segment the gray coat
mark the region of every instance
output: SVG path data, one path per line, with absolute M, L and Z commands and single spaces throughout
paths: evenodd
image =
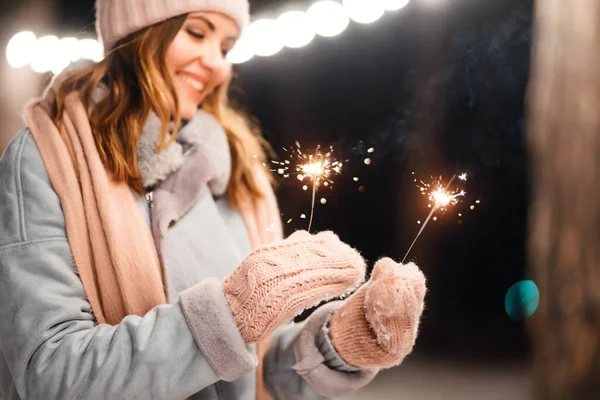
M 188 150 L 199 145 L 193 140 L 180 143 L 183 151 L 180 164 L 165 167 L 164 160 L 146 159 L 147 175 L 156 172 L 158 186 L 152 211 L 146 197 L 138 196 L 139 207 L 152 225 L 162 261 L 168 266 L 166 275 L 169 304 L 156 307 L 142 317 L 129 315 L 117 326 L 97 324 L 74 265 L 59 199 L 52 187 L 39 152 L 30 132 L 25 129 L 14 138 L 0 160 L 0 391 L 3 400 L 24 399 L 183 399 L 255 399 L 255 348 L 245 344 L 227 306 L 220 283 L 250 251 L 248 235 L 240 214 L 231 208 L 225 196 L 217 194 L 226 182 L 216 182 L 196 188 L 193 196 L 188 192 L 189 182 L 175 176 L 197 171 L 203 162 L 185 157 Z M 334 350 L 327 335 L 327 319 L 340 302 L 321 306 L 305 323 L 285 325 L 276 331 L 264 365 L 266 386 L 276 399 L 315 399 L 345 395 L 371 382 L 377 371 L 355 369 L 345 364 Z M 208 123 L 218 143 L 223 143 L 223 129 Z M 206 132 L 206 119 L 194 128 L 193 120 L 186 129 Z M 215 143 L 211 141 L 206 148 L 213 152 Z M 226 148 L 215 154 L 229 154 Z

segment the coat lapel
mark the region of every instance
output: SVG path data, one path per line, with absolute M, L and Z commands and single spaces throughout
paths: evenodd
M 157 155 L 154 151 L 158 138 L 157 134 L 153 140 L 141 140 L 137 155 L 142 157 L 138 162 L 145 165 L 143 181 L 157 183 L 152 195 L 153 200 L 150 212 L 153 237 L 162 267 L 166 294 L 170 293 L 167 271 L 166 254 L 166 240 L 168 229 L 175 224 L 197 203 L 204 188 L 208 187 L 213 195 L 217 196 L 225 194 L 229 180 L 231 165 L 229 148 L 225 131 L 215 118 L 207 112 L 199 111 L 196 117 L 187 123 L 177 136 L 177 141 L 173 144 L 179 151 L 171 151 L 172 145 Z M 178 163 L 180 157 L 182 161 L 164 180 L 160 180 L 162 174 Z M 154 134 L 145 130 L 144 135 Z

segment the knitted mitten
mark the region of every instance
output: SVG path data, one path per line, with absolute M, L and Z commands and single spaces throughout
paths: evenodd
M 413 262 L 406 265 L 398 264 L 387 257 L 376 263 L 370 280 L 347 300 L 331 317 L 329 335 L 334 347 L 343 360 L 352 366 L 364 368 L 388 368 L 400 364 L 406 355 L 411 352 L 417 335 L 419 320 L 423 310 L 426 288 L 424 275 Z
M 353 292 L 364 280 L 366 267 L 363 259 L 358 252 L 342 242 L 331 232 L 323 232 L 313 236 L 305 231 L 298 231 L 288 238 L 275 244 L 261 247 L 250 254 L 231 275 L 224 280 L 223 290 L 233 316 L 246 342 L 255 343 L 269 335 L 281 324 L 288 321 L 301 312 L 325 300 L 335 298 Z

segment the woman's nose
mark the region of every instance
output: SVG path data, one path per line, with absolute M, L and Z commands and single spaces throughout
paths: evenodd
M 211 43 L 209 44 L 207 43 L 202 50 L 200 60 L 204 67 L 213 71 L 219 67 L 223 60 L 222 52 L 221 51 L 220 46 Z

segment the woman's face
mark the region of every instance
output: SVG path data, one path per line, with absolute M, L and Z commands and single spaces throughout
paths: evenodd
M 240 33 L 237 24 L 226 15 L 215 12 L 195 12 L 189 14 L 168 50 L 166 63 L 174 83 L 179 102 L 182 119 L 190 119 L 194 116 L 202 101 L 229 77 L 231 73 L 231 64 L 226 58 L 227 53 L 233 48 Z

